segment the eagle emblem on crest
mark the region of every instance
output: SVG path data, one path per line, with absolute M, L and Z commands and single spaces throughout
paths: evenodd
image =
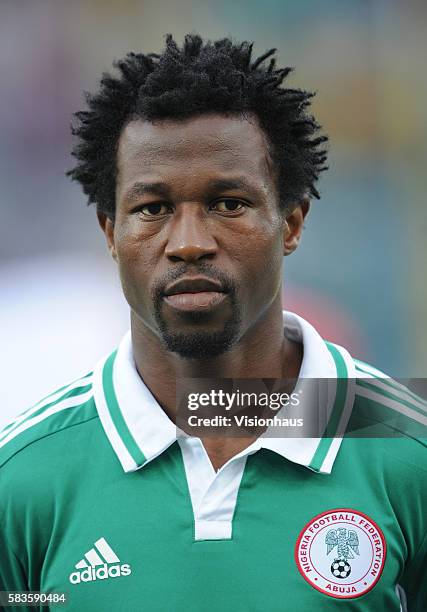
M 348 577 L 351 572 L 351 566 L 347 559 L 354 559 L 355 557 L 354 553 L 359 554 L 359 540 L 357 534 L 354 530 L 348 530 L 344 528 L 330 529 L 326 534 L 325 541 L 327 548 L 327 556 L 337 546 L 337 556 L 331 565 L 331 572 L 334 577 L 342 579 Z

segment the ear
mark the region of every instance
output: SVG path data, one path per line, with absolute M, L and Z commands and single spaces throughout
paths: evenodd
M 114 230 L 114 222 L 112 218 L 102 212 L 98 211 L 97 216 L 99 224 L 105 235 L 107 242 L 108 247 L 112 256 L 115 261 L 117 261 L 117 255 L 115 247 Z
M 283 240 L 284 246 L 284 255 L 286 256 L 294 252 L 298 245 L 301 237 L 305 218 L 310 210 L 310 202 L 307 196 L 302 199 L 302 200 L 292 207 L 291 211 L 285 215 Z

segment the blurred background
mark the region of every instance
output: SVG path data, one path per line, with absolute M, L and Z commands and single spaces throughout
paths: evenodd
M 312 110 L 330 137 L 330 171 L 320 179 L 321 201 L 314 201 L 300 249 L 285 261 L 284 306 L 306 317 L 326 338 L 344 345 L 355 356 L 372 363 L 390 375 L 403 378 L 427 377 L 427 216 L 425 198 L 427 147 L 427 82 L 425 77 L 427 4 L 421 0 L 325 0 L 177 0 L 72 0 L 0 0 L 0 233 L 0 319 L 1 347 L 0 425 L 54 389 L 90 370 L 98 359 L 114 348 L 128 327 L 128 309 L 122 297 L 114 263 L 109 258 L 93 207 L 89 208 L 79 188 L 63 175 L 73 164 L 69 153 L 72 145 L 69 127 L 72 113 L 83 107 L 83 90 L 95 91 L 101 72 L 111 70 L 112 61 L 132 51 L 157 52 L 163 48 L 165 33 L 171 32 L 180 43 L 189 30 L 213 39 L 231 35 L 239 40 L 254 40 L 256 54 L 277 46 L 280 64 L 295 66 L 289 85 L 318 91 Z

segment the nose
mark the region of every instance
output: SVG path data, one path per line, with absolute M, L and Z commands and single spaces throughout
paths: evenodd
M 166 256 L 173 261 L 183 260 L 188 262 L 192 261 L 196 261 L 202 258 L 211 258 L 216 254 L 218 246 L 216 241 L 209 231 L 205 212 L 200 204 L 196 203 L 182 203 L 172 222 L 169 226 L 169 234 L 165 252 Z

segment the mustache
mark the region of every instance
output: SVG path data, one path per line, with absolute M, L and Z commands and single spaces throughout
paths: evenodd
M 202 262 L 199 264 L 190 266 L 187 264 L 171 269 L 160 278 L 155 281 L 152 288 L 153 297 L 157 300 L 161 298 L 167 286 L 174 281 L 186 276 L 191 276 L 202 275 L 208 277 L 213 280 L 220 282 L 226 292 L 228 292 L 233 296 L 236 292 L 236 285 L 234 281 L 229 275 L 206 262 Z

